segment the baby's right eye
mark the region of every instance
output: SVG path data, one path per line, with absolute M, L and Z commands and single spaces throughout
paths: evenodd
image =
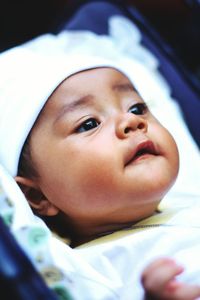
M 79 126 L 78 127 L 76 130 L 76 132 L 80 133 L 91 130 L 99 126 L 100 122 L 98 121 L 94 118 L 90 118 L 85 121 Z

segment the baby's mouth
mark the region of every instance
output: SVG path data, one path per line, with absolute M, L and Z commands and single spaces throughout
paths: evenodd
M 126 164 L 124 165 L 126 166 L 130 164 L 135 163 L 137 161 L 148 158 L 154 156 L 158 155 L 158 154 L 153 143 L 150 141 L 146 141 L 141 143 L 135 148 L 135 149 L 132 153 L 127 160 Z

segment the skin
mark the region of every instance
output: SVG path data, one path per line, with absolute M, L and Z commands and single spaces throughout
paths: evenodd
M 172 185 L 177 177 L 179 161 L 177 147 L 171 135 L 156 119 L 145 105 L 143 100 L 138 94 L 127 77 L 115 69 L 109 68 L 97 68 L 78 73 L 65 80 L 54 92 L 47 102 L 31 133 L 30 141 L 32 161 L 39 175 L 39 178 L 32 178 L 17 177 L 16 179 L 21 185 L 31 205 L 39 214 L 50 216 L 60 215 L 71 231 L 72 244 L 76 245 L 108 233 L 128 226 L 154 213 L 160 201 Z M 138 149 L 145 153 L 139 156 Z
M 145 291 L 145 300 L 192 300 L 199 299 L 200 295 L 200 286 L 194 285 L 190 285 L 186 283 L 182 283 L 177 280 L 176 276 L 180 275 L 184 271 L 183 267 L 177 264 L 174 260 L 167 258 L 159 258 L 149 264 L 143 272 L 141 280 Z

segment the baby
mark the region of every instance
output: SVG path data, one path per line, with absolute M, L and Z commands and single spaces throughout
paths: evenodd
M 103 66 L 86 70 L 81 70 L 64 80 L 49 98 L 32 129 L 22 151 L 19 166 L 18 174 L 16 178 L 31 206 L 37 214 L 44 216 L 58 216 L 62 221 L 65 234 L 70 237 L 72 246 L 76 246 L 106 234 L 126 227 L 155 213 L 158 204 L 174 182 L 178 171 L 178 152 L 174 141 L 170 134 L 156 119 L 151 113 L 147 105 L 140 96 L 128 77 L 114 67 Z
M 13 118 L 17 117 L 16 126 L 16 135 L 9 134 L 9 125 L 7 132 L 7 148 L 2 149 L 0 155 L 1 160 L 20 186 L 34 212 L 38 215 L 44 217 L 47 223 L 62 236 L 70 238 L 72 248 L 103 235 L 128 227 L 143 219 L 156 213 L 158 204 L 176 180 L 179 166 L 178 152 L 175 141 L 167 130 L 154 117 L 138 91 L 137 82 L 133 82 L 128 68 L 124 67 L 122 63 L 103 60 L 98 58 L 76 57 L 54 59 L 50 62 L 43 57 L 32 57 L 24 55 L 25 69 L 29 75 L 21 82 L 20 77 L 11 91 L 15 96 L 10 108 L 16 113 Z M 200 294 L 199 287 L 184 285 L 168 289 L 175 282 L 175 277 L 180 271 L 175 264 L 166 263 L 160 264 L 156 261 L 144 271 L 142 278 L 144 286 L 150 299 L 173 299 L 193 299 Z M 158 273 L 168 274 L 160 284 L 152 275 L 152 270 Z M 195 291 L 185 298 L 177 292 L 184 289 Z M 22 88 L 22 93 L 17 97 L 16 89 Z M 171 291 L 165 297 L 165 288 Z M 30 99 L 26 98 L 30 92 Z M 167 268 L 170 272 L 166 273 Z

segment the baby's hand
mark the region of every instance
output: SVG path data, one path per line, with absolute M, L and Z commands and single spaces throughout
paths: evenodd
M 176 280 L 176 276 L 180 274 L 184 271 L 183 267 L 176 264 L 172 259 L 164 258 L 160 258 L 151 263 L 144 271 L 141 278 L 142 284 L 145 290 L 145 300 L 191 300 L 200 299 L 200 286 L 194 285 L 190 285 L 185 283 L 181 283 Z

